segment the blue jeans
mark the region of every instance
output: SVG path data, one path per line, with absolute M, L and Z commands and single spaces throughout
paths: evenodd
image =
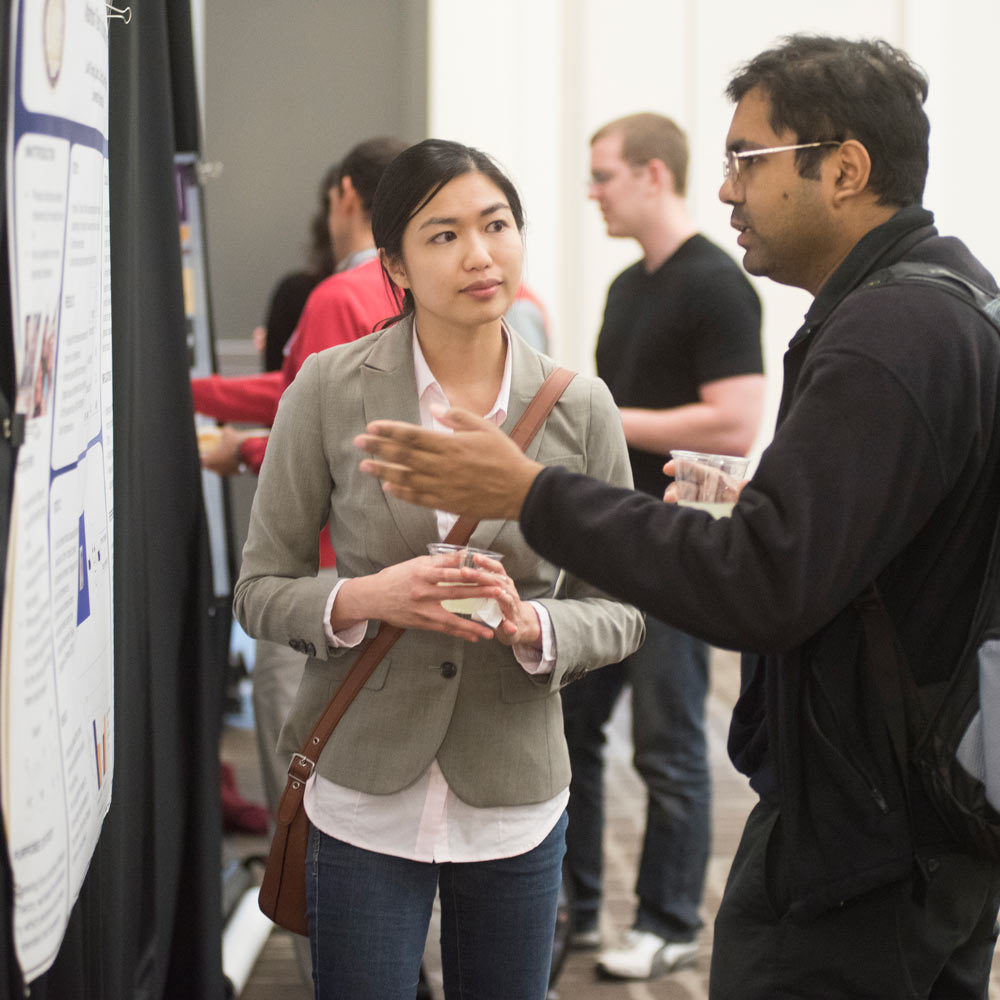
M 564 721 L 572 768 L 567 835 L 567 869 L 575 893 L 574 930 L 589 930 L 597 926 L 602 894 L 603 791 L 605 727 L 625 683 L 632 686 L 634 763 L 648 790 L 646 828 L 636 887 L 638 905 L 633 926 L 673 941 L 692 941 L 701 926 L 699 912 L 710 845 L 711 786 L 704 726 L 704 708 L 708 685 L 708 648 L 706 644 L 647 615 L 645 644 L 625 661 L 593 672 L 562 690 Z
M 540 845 L 525 854 L 495 861 L 435 864 L 402 859 L 357 848 L 310 828 L 307 873 L 307 900 L 316 1000 L 414 1000 L 435 893 L 440 887 L 442 964 L 446 997 L 450 1000 L 545 1000 L 550 969 L 567 820 L 564 813 Z

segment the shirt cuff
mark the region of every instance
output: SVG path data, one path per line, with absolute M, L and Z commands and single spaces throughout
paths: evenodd
M 556 659 L 556 643 L 551 618 L 546 608 L 538 602 L 530 601 L 530 605 L 535 611 L 538 617 L 541 633 L 541 648 L 528 644 L 516 644 L 511 648 L 519 663 L 526 672 L 532 675 L 551 673 L 554 668 Z
M 551 673 L 555 666 L 556 654 L 556 643 L 551 619 L 546 608 L 538 602 L 529 602 L 539 618 L 542 644 L 540 649 L 534 645 L 523 643 L 513 645 L 512 650 L 519 663 L 526 672 L 533 675 Z M 326 604 L 324 614 L 324 631 L 331 646 L 335 648 L 350 648 L 359 644 L 365 637 L 367 630 L 367 620 L 335 632 L 330 622 L 333 607 L 338 591 L 347 579 L 340 579 L 333 588 Z
M 368 621 L 364 620 L 346 628 L 335 632 L 332 627 L 330 620 L 334 603 L 340 588 L 346 581 L 346 579 L 339 579 L 333 588 L 326 604 L 324 615 L 324 630 L 329 644 L 334 648 L 350 648 L 358 645 L 366 636 Z

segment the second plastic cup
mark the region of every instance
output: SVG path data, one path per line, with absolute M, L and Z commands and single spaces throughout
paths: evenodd
M 491 627 L 496 627 L 502 617 L 499 606 L 494 598 L 475 597 L 448 599 L 441 602 L 443 608 L 454 613 L 470 617 L 474 617 Z M 433 555 L 450 554 L 459 555 L 459 567 L 475 567 L 474 555 L 483 555 L 502 562 L 503 555 L 494 551 L 440 542 L 428 543 L 428 550 Z M 455 587 L 474 586 L 470 584 L 456 582 L 454 583 L 440 583 L 439 586 Z
M 671 451 L 675 466 L 674 476 L 679 505 L 705 510 L 717 518 L 731 515 L 750 461 L 746 458 L 715 454 L 686 451 Z

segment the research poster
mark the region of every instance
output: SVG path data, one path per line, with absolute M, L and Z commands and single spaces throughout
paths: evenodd
M 108 185 L 108 22 L 105 4 L 86 0 L 14 0 L 11 6 L 7 164 L 7 214 L 16 374 L 15 433 L 22 439 L 17 458 L 5 580 L 0 667 L 0 773 L 3 817 L 14 882 L 14 936 L 18 960 L 28 982 L 46 972 L 56 956 L 110 805 L 114 762 L 113 639 L 112 381 Z

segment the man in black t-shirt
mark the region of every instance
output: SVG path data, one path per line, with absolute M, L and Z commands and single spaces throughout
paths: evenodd
M 636 239 L 644 255 L 611 283 L 596 352 L 597 368 L 621 410 L 636 489 L 661 497 L 669 482 L 662 470 L 672 448 L 745 455 L 757 434 L 763 398 L 759 299 L 733 259 L 694 229 L 684 199 L 688 153 L 685 134 L 667 117 L 645 113 L 621 118 L 601 128 L 592 139 L 590 197 L 599 204 L 609 235 Z M 573 765 L 567 839 L 567 867 L 575 891 L 573 942 L 576 947 L 599 947 L 602 868 L 604 729 L 624 684 L 631 684 L 635 764 L 649 791 L 646 829 L 636 888 L 638 903 L 632 927 L 597 959 L 600 972 L 617 978 L 646 979 L 694 961 L 710 835 L 710 781 L 704 730 L 704 708 L 708 683 L 708 648 L 703 642 L 649 617 L 645 645 L 623 663 L 597 671 L 563 691 L 565 726 Z

